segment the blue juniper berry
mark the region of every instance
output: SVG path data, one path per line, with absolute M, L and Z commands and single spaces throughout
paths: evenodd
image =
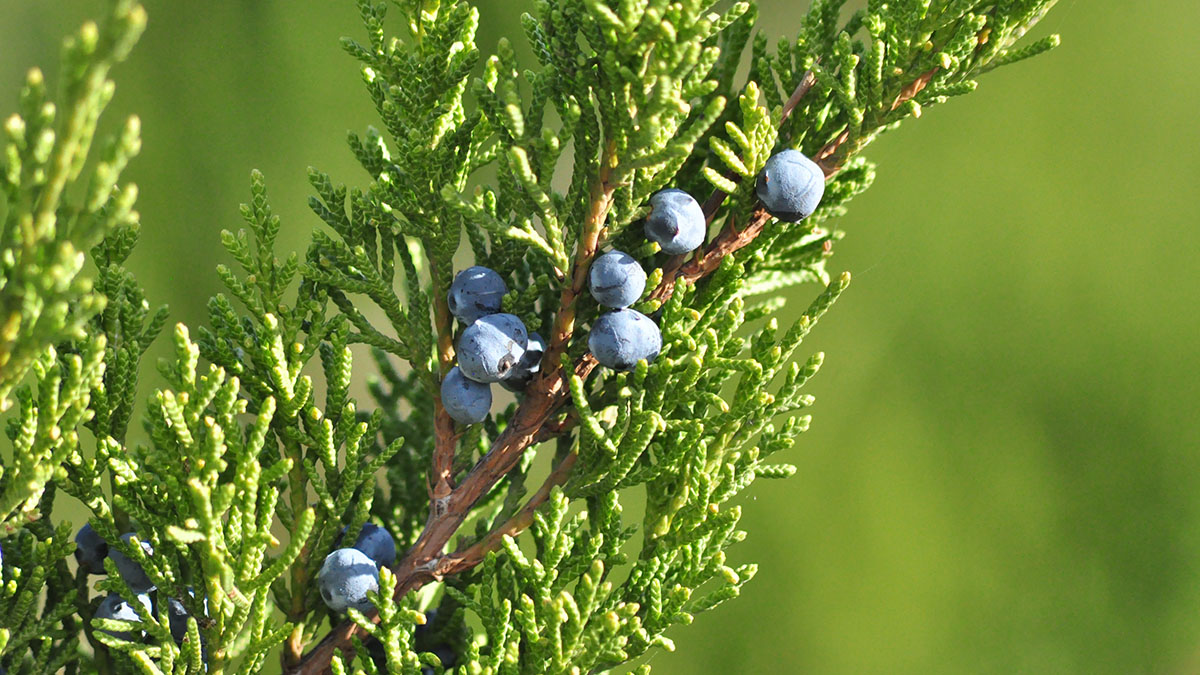
M 768 212 L 777 219 L 788 222 L 799 222 L 813 213 L 821 201 L 825 186 L 825 177 L 821 168 L 799 150 L 787 149 L 770 157 L 756 180 L 756 194 Z
M 327 556 L 318 574 L 318 584 L 321 596 L 327 606 L 336 613 L 344 613 L 350 606 L 364 612 L 369 611 L 373 606 L 367 595 L 370 591 L 378 591 L 379 571 L 374 561 L 364 553 L 354 548 L 343 548 L 334 551 Z
M 636 259 L 626 253 L 614 250 L 599 257 L 593 262 L 589 272 L 589 286 L 592 296 L 602 305 L 616 309 L 630 306 L 640 298 L 645 288 L 647 275 Z
M 378 567 L 390 566 L 396 562 L 396 546 L 395 541 L 390 532 L 381 526 L 369 522 L 364 523 L 352 548 L 360 550 L 373 560 Z
M 177 644 L 181 644 L 187 632 L 188 621 L 190 614 L 182 601 L 177 598 L 168 598 L 167 610 L 170 633 Z M 188 586 L 187 591 L 190 597 L 195 598 L 195 590 Z M 203 604 L 203 609 L 206 614 L 208 610 L 207 598 Z
M 523 356 L 528 340 L 528 334 L 524 325 L 519 318 L 511 314 L 493 314 L 478 319 L 463 331 L 458 343 L 458 365 L 466 377 L 485 384 L 500 381 L 510 374 Z
M 153 582 L 149 579 L 141 565 L 127 556 L 115 547 L 109 550 L 109 556 L 114 562 L 122 579 L 128 584 L 131 590 L 138 593 L 143 593 L 154 588 Z M 153 556 L 155 551 L 149 542 L 139 540 L 142 549 L 146 556 Z M 131 532 L 121 535 L 121 540 L 131 546 L 137 534 Z
M 645 221 L 644 228 L 647 238 L 658 243 L 662 251 L 671 255 L 685 254 L 697 248 L 703 243 L 707 228 L 705 217 L 701 206 L 690 194 L 678 189 L 667 189 L 655 193 L 650 199 L 651 210 Z
M 141 621 L 136 609 L 123 599 L 120 595 L 110 594 L 103 599 L 94 614 L 94 618 L 135 622 Z M 99 631 L 121 640 L 128 641 L 136 640 L 138 636 L 132 631 L 103 630 Z M 148 595 L 140 594 L 136 596 L 148 613 L 152 613 L 152 604 Z
M 449 309 L 459 320 L 468 325 L 484 316 L 500 312 L 503 297 L 507 292 L 506 284 L 498 273 L 486 267 L 474 266 L 460 272 L 455 276 L 447 295 Z
M 444 377 L 441 387 L 442 403 L 448 414 L 456 421 L 462 424 L 472 424 L 480 422 L 487 417 L 493 401 L 490 386 L 467 378 L 459 367 L 455 366 Z
M 170 632 L 175 642 L 180 645 L 186 636 L 189 614 L 181 601 L 175 598 L 168 598 L 168 619 Z
M 634 310 L 622 309 L 601 315 L 592 326 L 588 340 L 589 348 L 600 364 L 616 370 L 630 370 L 642 359 L 653 361 L 661 351 L 662 341 L 660 329 L 650 318 Z
M 109 546 L 88 522 L 78 532 L 75 538 L 76 546 L 74 556 L 80 568 L 84 570 L 89 574 L 105 574 L 103 559 L 109 556 Z

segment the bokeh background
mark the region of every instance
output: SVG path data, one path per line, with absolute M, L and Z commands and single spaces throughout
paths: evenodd
M 1199 57 L 1193 43 L 1200 3 L 1062 0 L 1037 33 L 1062 32 L 1065 44 L 1051 55 L 988 75 L 977 93 L 937 108 L 879 141 L 867 154 L 881 165 L 876 186 L 853 204 L 832 268 L 852 270 L 857 280 L 809 343 L 829 356 L 811 391 L 818 395 L 814 426 L 788 459 L 802 467 L 795 480 L 760 484 L 743 506 L 750 538 L 734 555 L 762 566 L 743 598 L 672 633 L 679 651 L 652 656 L 654 670 L 661 673 L 1200 673 L 1200 349 L 1200 246 Z M 353 2 L 145 0 L 152 23 L 130 62 L 117 69 L 118 93 L 109 120 L 136 111 L 143 121 L 144 151 L 128 173 L 141 187 L 143 242 L 132 262 L 154 301 L 170 303 L 173 320 L 201 324 L 207 297 L 218 290 L 219 229 L 237 226 L 251 168 L 262 168 L 285 226 L 283 246 L 301 248 L 317 220 L 307 211 L 305 166 L 316 165 L 345 181 L 365 181 L 344 145 L 344 134 L 375 119 L 352 61 L 339 50 L 337 38 L 360 33 Z M 24 70 L 39 63 L 53 76 L 60 36 L 99 9 L 93 0 L 0 0 L 0 113 L 13 110 Z M 488 51 L 502 34 L 516 35 L 520 0 L 478 0 L 484 19 L 479 45 Z M 761 0 L 764 28 L 794 27 L 807 1 Z M 807 289 L 788 312 L 797 313 L 816 289 Z

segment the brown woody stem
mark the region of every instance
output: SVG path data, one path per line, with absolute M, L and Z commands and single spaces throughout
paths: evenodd
M 435 445 L 428 485 L 431 502 L 431 512 L 437 511 L 439 506 L 452 490 L 452 477 L 455 449 L 458 437 L 453 420 L 445 409 L 440 396 L 440 389 L 434 393 L 435 417 Z M 430 259 L 431 275 L 433 279 L 433 304 L 435 324 L 438 338 L 438 380 L 454 365 L 455 349 L 453 342 L 453 317 L 450 312 L 445 288 L 441 288 L 437 280 L 442 278 L 434 261 Z
M 500 548 L 505 536 L 515 537 L 530 526 L 533 522 L 535 513 L 549 497 L 555 487 L 565 484 L 577 459 L 577 455 L 571 452 L 552 471 L 539 489 L 518 512 L 479 541 L 466 548 L 447 557 L 444 574 L 450 574 L 469 569 L 481 563 L 487 554 Z

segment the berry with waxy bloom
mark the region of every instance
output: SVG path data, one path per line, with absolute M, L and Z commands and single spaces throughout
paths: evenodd
M 592 296 L 602 305 L 616 309 L 627 307 L 635 303 L 641 296 L 646 284 L 647 275 L 636 259 L 626 253 L 614 250 L 598 257 L 593 263 L 589 271 L 589 286 Z
M 441 388 L 442 405 L 450 416 L 456 421 L 462 424 L 472 424 L 480 422 L 488 416 L 492 402 L 491 386 L 467 378 L 459 367 L 455 366 L 444 376 Z
M 650 318 L 634 310 L 622 309 L 601 315 L 592 326 L 588 340 L 589 349 L 601 365 L 618 370 L 631 370 L 640 360 L 653 361 L 661 351 L 662 341 L 660 329 Z
M 690 252 L 702 244 L 707 230 L 707 223 L 701 206 L 690 194 L 678 189 L 667 189 L 655 193 L 650 199 L 651 210 L 645 220 L 644 228 L 647 238 L 658 243 L 662 251 L 671 255 L 678 255 Z
M 458 365 L 464 375 L 474 381 L 487 384 L 499 381 L 508 377 L 520 361 L 527 346 L 528 334 L 523 322 L 513 314 L 493 314 L 478 319 L 463 331 L 458 343 Z
M 321 596 L 326 605 L 335 612 L 344 613 L 351 606 L 363 612 L 369 611 L 373 606 L 368 597 L 368 592 L 378 591 L 379 571 L 374 561 L 360 550 L 353 548 L 342 548 L 334 551 L 327 556 L 318 574 L 318 584 Z
M 484 316 L 500 312 L 503 297 L 507 292 L 506 284 L 498 273 L 486 267 L 474 266 L 461 271 L 455 276 L 447 295 L 448 306 L 451 312 L 465 324 L 469 324 Z
M 797 222 L 806 218 L 816 210 L 823 196 L 825 185 L 825 177 L 821 168 L 799 150 L 788 149 L 777 153 L 768 159 L 756 182 L 756 194 L 768 212 L 777 219 L 788 222 Z

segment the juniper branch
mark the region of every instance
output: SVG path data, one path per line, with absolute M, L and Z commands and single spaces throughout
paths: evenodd
M 741 1 L 719 15 L 704 1 L 539 0 L 522 23 L 541 69 L 522 71 L 504 40 L 473 86 L 478 111 L 467 110 L 478 15 L 466 2 L 401 0 L 410 41 L 385 38 L 382 6 L 359 0 L 368 43 L 348 42 L 388 136 L 371 128 L 350 146 L 373 180 L 366 190 L 349 190 L 314 170 L 312 208 L 329 229 L 316 232 L 307 256 L 274 257 L 279 221 L 270 211 L 261 174 L 252 178 L 252 203 L 242 208 L 250 233 L 223 233 L 222 242 L 245 274 L 218 270 L 235 303 L 218 295 L 196 344 L 177 326 L 174 357 L 160 367 L 166 382 L 146 411 L 149 446 L 125 446 L 139 360 L 165 321 L 122 267 L 137 234 L 132 187 L 117 188 L 116 175 L 137 148 L 135 120 L 105 152 L 83 206 L 64 205 L 86 157 L 95 116 L 112 92 L 105 74 L 140 30 L 142 10 L 129 0 L 112 0 L 114 30 L 84 30 L 67 55 L 75 59 L 58 146 L 34 143 L 51 127 L 37 77 L 30 78 L 18 121 L 9 123 L 3 177 L 9 208 L 0 237 L 8 267 L 0 293 L 0 401 L 12 390 L 21 406 L 9 431 L 18 460 L 0 468 L 0 536 L 11 555 L 0 572 L 0 666 L 45 673 L 79 659 L 77 619 L 94 611 L 84 580 L 68 578 L 69 531 L 47 524 L 57 489 L 87 505 L 96 531 L 189 613 L 184 638 L 173 635 L 162 610 L 82 626 L 104 672 L 221 672 L 235 663 L 254 673 L 281 642 L 287 672 L 346 672 L 348 660 L 385 657 L 391 672 L 440 671 L 443 658 L 421 644 L 418 588 L 441 581 L 439 635 L 473 672 L 605 670 L 671 643 L 663 631 L 737 595 L 756 568 L 726 565 L 726 549 L 743 537 L 731 499 L 758 477 L 788 477 L 796 467 L 765 463 L 808 427 L 806 384 L 823 359 L 792 360 L 796 349 L 849 282 L 823 266 L 840 232 L 824 226 L 874 175 L 859 153 L 883 130 L 975 85 L 974 76 L 1051 48 L 1056 39 L 1013 47 L 1054 1 L 875 3 L 841 23 L 842 0 L 814 0 L 798 37 L 769 50 L 764 36 L 753 39 L 750 82 L 736 90 L 732 81 L 757 12 Z M 511 410 L 467 427 L 454 425 L 437 387 L 455 360 L 455 326 L 445 297 L 463 230 L 478 263 L 496 267 L 517 284 L 502 306 L 550 335 L 540 370 Z M 620 373 L 601 368 L 579 338 L 602 312 L 584 291 L 593 260 L 610 243 L 654 264 L 639 309 L 655 316 L 664 338 L 659 359 Z M 325 551 L 358 533 L 370 517 L 388 525 L 408 549 L 381 579 L 373 613 L 352 615 L 305 653 L 328 615 L 312 584 Z M 820 163 L 827 180 L 822 207 L 801 225 L 775 224 L 750 184 L 772 152 L 799 148 Z M 692 256 L 663 256 L 633 228 L 651 194 L 669 185 L 711 192 L 702 213 L 716 235 Z M 379 408 L 361 411 L 350 395 L 353 342 L 374 346 L 382 380 L 371 387 Z M 826 289 L 786 331 L 772 318 L 782 287 L 815 280 Z M 641 547 L 635 561 L 622 552 L 635 531 L 621 518 L 622 490 L 646 485 Z M 557 441 L 556 464 L 532 494 L 525 492 L 533 457 L 547 441 Z M 100 270 L 94 290 L 78 275 L 81 249 L 103 239 L 91 253 Z M 558 193 L 554 177 L 569 144 L 575 156 L 567 189 Z M 100 589 L 136 600 L 114 565 Z M 117 538 L 130 527 L 156 550 L 153 557 Z M 484 641 L 466 638 L 463 611 L 480 617 Z M 321 404 L 308 365 L 319 354 L 326 393 Z M 97 437 L 94 457 L 78 448 L 81 422 Z M 483 167 L 495 167 L 496 183 L 466 192 Z M 28 296 L 53 309 L 39 315 L 14 300 Z M 42 614 L 32 611 L 43 579 L 49 584 Z M 142 642 L 118 638 L 117 631 L 145 631 Z M 608 571 L 627 564 L 629 573 L 616 585 Z M 13 389 L 31 367 L 37 382 Z M 536 560 L 514 541 L 531 538 Z M 378 490 L 376 475 L 386 466 L 387 490 Z M 412 365 L 402 375 L 386 354 Z
M 482 497 L 507 473 L 524 450 L 543 439 L 552 418 L 568 400 L 564 370 L 557 365 L 573 330 L 575 302 L 586 286 L 586 274 L 598 247 L 614 186 L 608 182 L 613 161 L 610 144 L 606 149 L 601 171 L 594 187 L 569 286 L 564 288 L 556 315 L 554 341 L 544 357 L 542 374 L 535 379 L 510 424 L 461 484 L 446 497 L 442 511 L 431 510 L 429 522 L 415 545 L 393 569 L 397 581 L 394 596 L 398 599 L 426 584 L 469 569 L 480 563 L 486 553 L 497 549 L 503 536 L 515 537 L 532 523 L 532 517 L 554 488 L 566 483 L 578 457 L 569 454 L 551 473 L 542 487 L 511 520 L 462 552 L 444 556 L 441 552 Z M 770 217 L 760 205 L 750 215 L 750 224 L 739 231 L 732 221 L 699 261 L 662 281 L 650 298 L 665 302 L 680 279 L 691 284 L 716 271 L 722 259 L 753 241 Z M 288 672 L 306 675 L 329 672 L 328 662 L 337 652 L 349 650 L 353 638 L 362 636 L 363 628 L 351 621 L 339 626 L 305 656 L 298 667 Z M 782 117 L 783 121 L 813 85 L 814 79 L 807 74 L 800 82 Z M 573 376 L 585 380 L 597 363 L 590 354 L 583 354 L 574 365 Z M 715 194 L 707 201 L 719 207 L 723 199 Z M 558 426 L 551 435 L 568 431 L 568 427 Z

